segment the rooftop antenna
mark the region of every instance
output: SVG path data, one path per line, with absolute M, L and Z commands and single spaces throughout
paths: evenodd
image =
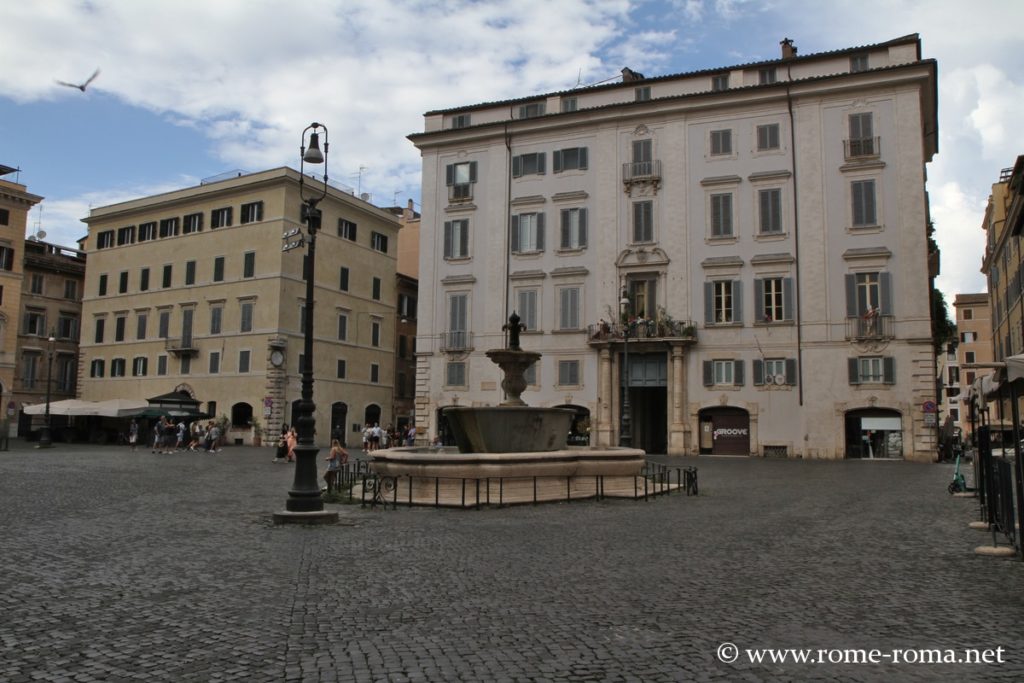
M 575 87 L 577 88 L 581 85 L 582 79 L 582 68 L 580 68 L 578 72 L 578 76 L 577 81 Z
M 357 184 L 357 195 L 361 195 L 361 179 L 364 171 L 368 170 L 368 168 L 360 164 L 357 175 L 358 179 Z

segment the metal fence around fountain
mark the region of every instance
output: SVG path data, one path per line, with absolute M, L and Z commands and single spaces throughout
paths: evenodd
M 424 506 L 440 508 L 478 509 L 483 506 L 504 506 L 617 498 L 649 499 L 658 496 L 679 492 L 694 496 L 699 494 L 697 467 L 676 467 L 655 463 L 646 463 L 640 474 L 633 477 L 633 496 L 606 493 L 606 476 L 582 477 L 559 477 L 543 476 L 500 478 L 437 477 L 380 475 L 372 471 L 364 460 L 342 466 L 335 490 L 343 495 L 347 492 L 349 502 L 354 501 L 354 484 L 360 484 L 359 501 L 361 506 L 406 507 Z M 513 481 L 519 483 L 532 483 L 532 498 L 514 500 L 505 497 L 506 484 Z M 540 498 L 540 488 L 564 480 L 565 496 Z M 414 488 L 422 492 L 425 484 L 433 486 L 433 500 L 414 496 Z M 593 481 L 593 493 L 581 493 L 574 485 L 583 481 Z M 453 488 L 456 495 L 453 501 L 451 494 Z

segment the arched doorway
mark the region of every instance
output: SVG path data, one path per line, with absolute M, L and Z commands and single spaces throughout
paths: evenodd
M 571 408 L 577 412 L 573 417 L 570 426 L 570 430 L 567 439 L 567 445 L 572 446 L 586 446 L 590 445 L 590 411 L 586 407 L 577 405 L 565 404 L 556 407 L 563 408 Z
M 334 402 L 331 407 L 331 433 L 332 439 L 338 438 L 343 445 L 347 446 L 348 431 L 347 418 L 348 405 L 343 402 Z M 361 444 L 361 436 L 360 438 L 360 446 Z
M 721 406 L 699 410 L 698 416 L 700 425 L 699 432 L 700 454 L 729 455 L 751 455 L 750 438 L 750 419 L 748 411 L 737 407 Z
M 899 411 L 880 408 L 866 408 L 848 411 L 845 416 L 845 458 L 903 458 L 903 450 L 902 416 Z
M 253 409 L 251 405 L 245 402 L 241 402 L 232 405 L 231 410 L 231 428 L 247 428 L 251 425 L 253 416 Z
M 381 406 L 374 404 L 369 404 L 364 411 L 364 424 L 368 423 L 372 426 L 380 423 L 381 415 Z

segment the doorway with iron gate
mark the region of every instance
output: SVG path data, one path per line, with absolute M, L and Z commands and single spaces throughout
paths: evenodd
M 664 352 L 654 353 L 634 353 L 631 348 L 629 358 L 628 388 L 630 400 L 632 447 L 644 449 L 647 453 L 661 454 L 666 453 L 668 445 L 667 356 Z M 620 389 L 620 407 L 623 395 L 627 388 L 626 373 L 623 373 Z

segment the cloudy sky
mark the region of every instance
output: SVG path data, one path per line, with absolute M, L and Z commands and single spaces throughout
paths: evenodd
M 985 291 L 979 268 L 984 243 L 980 225 L 991 184 L 1024 150 L 1024 57 L 1018 28 L 1024 24 L 1024 2 L 983 0 L 559 0 L 36 0 L 0 2 L 0 163 L 22 169 L 16 180 L 47 199 L 30 215 L 30 233 L 40 223 L 50 241 L 74 246 L 90 207 L 195 184 L 201 179 L 235 169 L 250 171 L 297 163 L 300 131 L 312 120 L 328 124 L 331 133 L 330 177 L 371 195 L 378 206 L 419 201 L 419 156 L 404 136 L 421 130 L 424 111 L 558 90 L 612 78 L 624 65 L 653 76 L 776 58 L 782 37 L 793 38 L 802 54 L 879 42 L 910 33 L 921 34 L 924 55 L 939 61 L 940 153 L 928 168 L 932 213 L 943 254 L 939 284 L 950 301 L 956 292 Z M 55 84 L 56 79 L 81 83 L 98 68 L 103 71 L 84 93 Z

